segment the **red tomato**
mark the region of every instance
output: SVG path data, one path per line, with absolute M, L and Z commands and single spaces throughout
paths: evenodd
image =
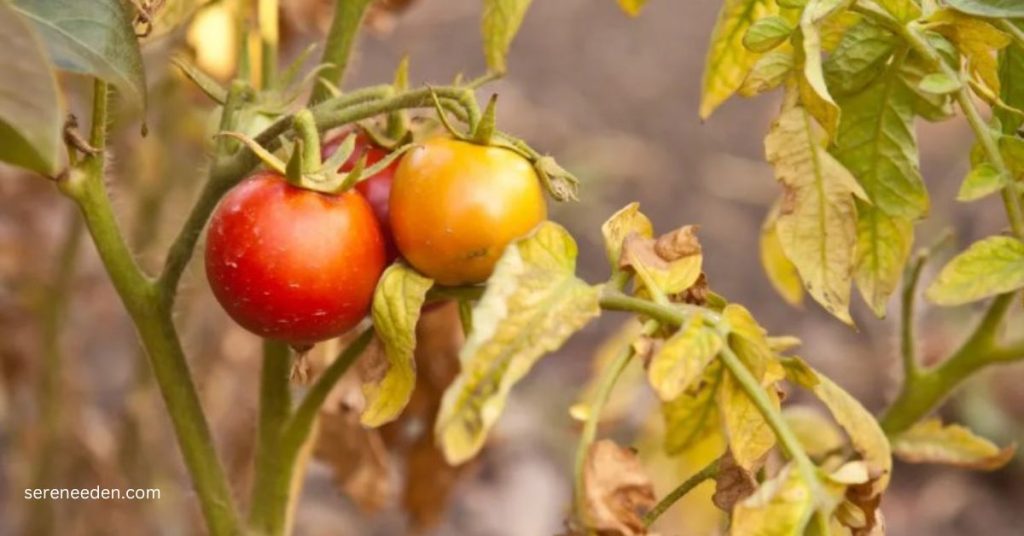
M 262 172 L 255 174 L 232 189 L 221 202 L 212 217 L 207 236 L 205 262 L 207 276 L 216 298 L 234 320 L 257 335 L 303 346 L 340 335 L 355 326 L 368 312 L 377 282 L 385 266 L 384 243 L 379 225 L 367 200 L 358 192 L 350 191 L 337 195 L 327 195 L 293 186 L 277 173 Z
M 373 209 L 383 230 L 388 264 L 394 261 L 398 256 L 398 251 L 395 246 L 390 227 L 389 204 L 390 195 L 394 174 L 402 158 L 398 158 L 382 171 L 356 184 L 356 189 L 366 197 Z M 362 156 L 366 154 L 366 166 L 374 165 L 389 154 L 388 150 L 375 144 L 371 138 L 363 131 L 359 130 L 357 134 L 355 146 L 352 156 L 339 169 L 343 172 L 351 171 Z M 335 152 L 349 132 L 346 131 L 328 140 L 322 148 L 322 159 L 327 159 Z

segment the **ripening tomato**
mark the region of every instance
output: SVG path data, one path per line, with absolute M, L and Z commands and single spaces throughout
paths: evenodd
M 356 184 L 356 188 L 367 199 L 379 221 L 383 232 L 388 264 L 394 261 L 398 255 L 390 229 L 389 214 L 389 200 L 394 174 L 400 162 L 400 158 L 394 161 L 383 170 L 376 174 Z M 388 150 L 379 146 L 363 131 L 359 130 L 356 136 L 355 148 L 350 158 L 339 169 L 343 172 L 351 171 L 362 156 L 366 155 L 365 166 L 372 166 L 387 156 Z M 331 156 L 341 144 L 348 132 L 344 132 L 324 143 L 322 150 L 322 156 L 325 160 Z
M 212 216 L 207 236 L 205 262 L 207 276 L 216 298 L 233 319 L 248 330 L 261 336 L 304 346 L 340 335 L 356 325 L 368 312 L 376 284 L 385 266 L 384 246 L 380 228 L 369 204 L 359 192 L 350 191 L 337 195 L 328 195 L 293 186 L 277 173 L 261 172 L 253 175 L 229 191 Z
M 473 284 L 487 280 L 506 246 L 512 241 L 526 234 L 546 218 L 546 206 L 540 181 L 532 165 L 525 158 L 505 148 L 484 146 L 445 137 L 436 137 L 419 144 L 404 155 L 395 174 L 390 203 L 391 225 L 396 244 L 402 256 L 419 271 L 445 285 Z

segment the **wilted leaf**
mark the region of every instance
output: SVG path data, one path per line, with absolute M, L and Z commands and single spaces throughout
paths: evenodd
M 717 507 L 726 512 L 732 512 L 735 504 L 745 499 L 754 493 L 757 488 L 757 481 L 753 472 L 737 464 L 732 455 L 728 453 L 719 459 L 717 473 L 715 478 L 716 486 L 712 500 Z
M 868 20 L 864 20 L 852 27 L 843 37 L 835 51 L 824 61 L 823 67 L 828 86 L 837 96 L 852 94 L 862 89 L 873 81 L 885 70 L 887 62 L 895 47 L 896 39 L 893 34 Z
M 734 536 L 769 536 L 802 535 L 814 511 L 814 499 L 808 483 L 804 481 L 795 467 L 789 463 L 775 477 L 762 483 L 755 493 L 735 506 L 730 527 L 730 534 Z
M 35 24 L 50 52 L 51 58 L 59 68 L 72 72 L 93 75 L 117 86 L 129 101 L 145 109 L 146 99 L 146 85 L 140 50 L 132 25 L 119 0 L 17 0 L 13 6 Z
M 586 460 L 583 477 L 585 502 L 587 513 L 588 528 L 598 532 L 626 536 L 642 535 L 647 533 L 642 517 L 655 503 L 653 484 L 644 471 L 634 451 L 619 446 L 610 440 L 601 440 L 591 445 Z
M 648 283 L 654 286 L 655 290 L 666 295 L 674 295 L 685 291 L 696 283 L 701 274 L 702 257 L 700 243 L 696 240 L 696 226 L 685 226 L 656 239 L 646 238 L 637 233 L 629 234 L 623 244 L 620 262 L 620 267 L 633 269 L 645 288 Z
M 0 102 L 0 160 L 47 175 L 53 175 L 57 170 L 61 132 L 61 105 L 57 85 L 43 44 L 29 23 L 6 3 L 0 3 L 0 46 L 3 52 L 0 58 L 0 95 L 4 95 Z
M 482 31 L 486 63 L 491 71 L 501 73 L 506 71 L 506 57 L 512 42 L 523 20 L 532 0 L 485 0 L 482 22 Z
M 685 324 L 654 353 L 648 368 L 648 378 L 652 386 L 663 401 L 669 401 L 676 398 L 701 376 L 707 366 L 715 357 L 722 346 L 721 336 L 705 324 L 703 316 L 698 312 L 688 318 Z
M 621 9 L 631 17 L 637 17 L 647 2 L 647 0 L 618 0 L 618 3 Z
M 1017 0 L 946 0 L 946 4 L 961 12 L 975 15 L 983 17 L 998 18 L 1024 18 L 1024 6 Z
M 423 276 L 403 263 L 395 263 L 385 270 L 375 290 L 372 309 L 375 331 L 382 342 L 387 360 L 379 374 L 369 378 L 362 388 L 367 400 L 367 406 L 361 418 L 363 426 L 377 427 L 396 418 L 408 402 L 416 382 L 415 362 L 413 358 L 416 344 L 416 326 L 427 292 L 433 284 L 432 280 Z
M 879 318 L 885 317 L 888 299 L 898 286 L 905 265 L 910 254 L 913 241 L 913 225 L 911 221 L 902 217 L 888 215 L 878 208 L 859 202 L 858 207 L 857 241 L 855 267 L 855 281 L 865 301 Z
M 1014 445 L 1001 449 L 988 440 L 975 435 L 968 428 L 958 425 L 943 425 L 939 419 L 933 418 L 918 423 L 893 439 L 893 453 L 902 460 L 911 463 L 935 463 L 982 470 L 993 470 L 1002 467 L 1012 459 L 1016 449 Z
M 773 51 L 763 55 L 757 60 L 744 80 L 738 92 L 741 96 L 752 97 L 772 90 L 780 86 L 787 78 L 795 66 L 795 60 L 792 48 L 787 46 L 782 49 Z
M 623 242 L 631 234 L 636 233 L 641 237 L 648 238 L 653 237 L 653 227 L 650 221 L 639 209 L 639 203 L 633 202 L 616 212 L 601 227 L 606 252 L 609 262 L 613 268 L 617 268 L 620 264 Z
M 1012 38 L 986 21 L 948 9 L 941 9 L 930 18 L 943 25 L 937 26 L 936 31 L 949 38 L 966 58 L 969 70 L 997 95 L 1001 90 L 995 53 L 1010 44 Z
M 509 391 L 545 353 L 558 349 L 567 338 L 600 313 L 598 304 L 599 290 L 578 279 L 574 273 L 577 250 L 572 237 L 558 224 L 544 222 L 530 235 L 507 248 L 498 263 L 483 296 L 473 310 L 472 319 L 473 330 L 460 353 L 461 372 L 445 393 L 436 426 L 435 433 L 450 463 L 460 463 L 472 456 L 482 447 L 488 432 L 503 408 Z
M 779 206 L 777 202 L 773 207 L 761 228 L 760 239 L 760 257 L 762 265 L 772 285 L 785 301 L 793 305 L 802 305 L 804 294 L 804 288 L 797 269 L 786 256 L 778 237 L 776 225 Z
M 1024 286 L 1024 243 L 1015 238 L 1000 236 L 993 236 L 974 243 L 965 251 L 955 257 L 942 269 L 938 277 L 927 290 L 926 295 L 932 302 L 941 305 L 958 305 L 968 303 L 999 294 L 1016 290 Z
M 774 433 L 758 409 L 731 373 L 726 372 L 719 390 L 718 403 L 727 436 L 729 440 L 729 448 L 737 464 L 749 470 L 755 470 L 762 459 L 775 444 L 776 440 Z M 774 405 L 778 408 L 779 398 L 773 387 L 766 390 Z
M 767 52 L 777 47 L 787 40 L 793 31 L 793 27 L 783 18 L 779 16 L 770 16 L 758 20 L 746 30 L 742 43 L 747 49 L 756 52 Z
M 680 454 L 698 442 L 712 435 L 721 433 L 720 415 L 714 397 L 722 380 L 723 370 L 717 362 L 707 368 L 698 387 L 683 393 L 675 399 L 662 404 L 662 412 L 665 424 L 665 452 L 670 455 Z
M 742 41 L 748 28 L 758 19 L 777 14 L 778 10 L 774 0 L 725 0 L 720 11 L 711 37 L 702 80 L 702 95 L 699 114 L 702 119 L 708 118 L 716 108 L 731 96 L 741 85 L 759 56 L 742 46 Z
M 964 180 L 957 195 L 957 201 L 968 202 L 977 200 L 999 191 L 1008 184 L 1007 178 L 988 162 L 985 162 L 972 168 Z
M 814 408 L 806 406 L 792 406 L 784 409 L 782 413 L 787 424 L 797 438 L 807 454 L 813 459 L 820 460 L 831 454 L 841 450 L 845 444 L 845 438 L 834 422 L 829 419 L 820 411 Z
M 850 172 L 824 150 L 827 139 L 802 107 L 794 107 L 787 110 L 777 119 L 765 141 L 766 159 L 774 166 L 776 176 L 786 191 L 777 224 L 777 232 L 784 252 L 797 268 L 809 293 L 831 313 L 848 324 L 853 324 L 848 312 L 856 239 L 856 210 L 853 196 L 865 197 L 864 193 Z

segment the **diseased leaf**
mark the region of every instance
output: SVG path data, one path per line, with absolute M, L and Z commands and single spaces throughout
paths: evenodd
M 915 19 L 921 16 L 921 9 L 916 0 L 875 0 L 879 5 L 893 16 L 899 21 L 905 23 Z
M 911 463 L 935 463 L 982 470 L 994 470 L 1003 466 L 1011 460 L 1016 449 L 1014 444 L 1002 449 L 986 439 L 976 436 L 968 428 L 958 425 L 943 425 L 938 418 L 931 418 L 918 423 L 895 438 L 892 445 L 894 454 L 902 460 Z
M 636 271 L 641 289 L 647 289 L 648 285 L 655 286 L 655 291 L 667 295 L 674 295 L 684 292 L 698 282 L 701 274 L 702 258 L 701 247 L 696 235 L 696 226 L 688 225 L 654 239 L 642 237 L 639 233 L 629 234 L 623 243 L 619 268 L 628 268 Z
M 1014 41 L 999 53 L 999 76 L 1002 101 L 1011 107 L 1018 109 L 1024 109 L 1024 43 Z M 1008 133 L 1015 132 L 1021 125 L 1024 119 L 1005 110 L 997 109 L 995 114 L 1002 124 L 1004 131 Z M 1018 28 L 1024 29 L 1024 22 L 1015 22 Z
M 799 305 L 803 303 L 804 291 L 803 284 L 796 268 L 786 256 L 778 237 L 776 226 L 776 222 L 779 206 L 777 202 L 773 207 L 761 229 L 760 240 L 760 256 L 762 265 L 772 285 L 785 301 L 793 305 Z
M 821 37 L 821 48 L 823 52 L 830 54 L 837 48 L 845 34 L 855 25 L 861 21 L 862 17 L 858 14 L 848 10 L 838 12 L 825 18 L 821 23 L 819 29 L 819 33 Z
M 885 70 L 887 62 L 895 49 L 896 39 L 893 34 L 867 19 L 855 25 L 846 32 L 835 51 L 822 63 L 828 87 L 837 96 L 852 94 L 862 89 L 876 79 Z
M 1024 243 L 1018 239 L 1004 236 L 993 236 L 974 243 L 965 251 L 958 255 L 947 264 L 927 290 L 926 297 L 935 304 L 950 306 L 968 303 L 999 294 L 1016 290 L 1024 287 Z
M 783 416 L 787 424 L 797 438 L 807 454 L 815 460 L 820 460 L 831 454 L 840 451 L 845 444 L 845 438 L 837 426 L 820 411 L 814 408 L 806 406 L 792 406 L 783 409 Z
M 909 257 L 913 241 L 913 222 L 900 216 L 889 216 L 877 207 L 858 202 L 857 244 L 855 266 L 855 282 L 865 301 L 879 319 L 885 316 L 888 299 L 897 288 L 905 265 Z
M 759 54 L 748 50 L 741 44 L 748 28 L 758 19 L 777 14 L 778 10 L 774 0 L 725 0 L 719 13 L 717 21 L 712 32 L 702 80 L 702 95 L 699 114 L 702 119 L 708 118 L 714 110 L 737 91 L 758 58 Z
M 647 0 L 618 0 L 618 3 L 621 9 L 631 17 L 637 17 L 647 2 Z
M 791 464 L 787 464 L 775 477 L 762 483 L 756 492 L 746 499 L 736 504 L 732 514 L 730 529 L 730 534 L 734 536 L 773 536 L 802 535 L 814 512 L 814 498 L 808 483 L 802 479 L 798 470 Z
M 983 198 L 1004 188 L 1008 183 L 1007 177 L 1001 173 L 991 164 L 986 161 L 972 168 L 964 180 L 957 195 L 957 201 L 968 202 Z
M 0 2 L 0 62 L 0 115 L 0 160 L 50 176 L 57 172 L 61 141 L 61 103 L 57 85 L 44 45 L 30 23 L 24 19 L 7 2 Z
M 757 480 L 755 474 L 751 471 L 738 465 L 731 454 L 727 453 L 718 461 L 718 469 L 715 478 L 716 487 L 711 501 L 720 509 L 726 512 L 731 512 L 737 503 L 747 498 L 757 490 Z
M 763 18 L 756 21 L 747 29 L 742 42 L 744 47 L 753 52 L 767 52 L 779 46 L 788 39 L 793 29 L 785 19 L 777 15 Z
M 804 63 L 804 76 L 803 80 L 812 92 L 801 86 L 801 99 L 805 106 L 819 121 L 832 138 L 835 134 L 839 119 L 839 108 L 828 89 L 823 69 L 822 56 L 824 49 L 818 27 L 821 22 L 841 9 L 845 8 L 851 2 L 844 0 L 811 0 L 803 11 L 800 22 L 801 38 Z
M 984 20 L 948 9 L 941 9 L 930 18 L 941 24 L 936 31 L 949 38 L 966 58 L 970 72 L 976 76 L 997 95 L 1001 92 L 995 52 L 1009 45 L 1012 40 L 1009 36 Z
M 485 0 L 481 27 L 484 44 L 484 54 L 488 68 L 494 72 L 503 73 L 507 71 L 506 58 L 512 42 L 519 29 L 532 0 Z
M 758 409 L 731 373 L 727 371 L 719 388 L 718 403 L 729 445 L 729 449 L 738 465 L 748 470 L 755 470 L 762 459 L 775 444 L 776 436 Z M 780 401 L 774 388 L 769 387 L 766 391 L 778 410 Z
M 572 237 L 559 225 L 545 221 L 532 234 L 507 248 L 499 261 L 483 295 L 471 314 L 473 329 L 460 353 L 461 373 L 445 392 L 435 430 L 436 436 L 450 464 L 461 463 L 475 454 L 483 445 L 487 434 L 503 408 L 511 387 L 523 377 L 540 357 L 559 348 L 566 339 L 601 312 L 598 304 L 599 288 L 588 285 L 574 275 L 577 249 Z
M 18 0 L 13 3 L 14 7 L 35 24 L 50 52 L 51 58 L 59 68 L 72 72 L 96 76 L 116 86 L 132 104 L 144 109 L 146 104 L 146 90 L 145 75 L 138 43 L 129 19 L 119 0 Z
M 639 536 L 648 532 L 641 516 L 656 503 L 653 484 L 638 460 L 634 451 L 617 445 L 612 440 L 603 439 L 591 445 L 587 455 L 583 476 L 584 499 L 587 510 L 588 529 L 603 534 L 618 534 L 624 536 Z
M 676 398 L 700 378 L 708 364 L 712 361 L 722 347 L 723 342 L 720 335 L 705 324 L 703 316 L 697 313 L 688 318 L 685 324 L 654 353 L 648 368 L 648 380 L 662 401 L 670 401 Z
M 722 311 L 722 317 L 723 321 L 730 331 L 729 338 L 729 344 L 751 372 L 763 385 L 768 386 L 783 378 L 785 374 L 769 343 L 766 330 L 759 325 L 747 309 L 737 304 L 728 304 Z
M 777 119 L 765 141 L 766 158 L 774 167 L 776 177 L 784 187 L 784 198 L 777 223 L 777 233 L 784 252 L 797 268 L 809 293 L 831 313 L 848 324 L 853 324 L 848 312 L 856 239 L 856 210 L 853 196 L 866 197 L 850 172 L 825 151 L 826 138 L 804 109 L 798 106 L 787 110 Z
M 664 442 L 665 452 L 669 455 L 678 455 L 709 436 L 721 433 L 721 420 L 714 396 L 717 392 L 723 376 L 722 367 L 717 362 L 706 368 L 699 385 L 684 393 L 673 400 L 662 404 L 662 412 L 666 430 Z
M 376 333 L 382 342 L 387 361 L 386 368 L 381 375 L 362 385 L 367 404 L 360 421 L 364 426 L 377 427 L 393 420 L 399 415 L 408 402 L 416 382 L 416 371 L 414 357 L 416 342 L 416 326 L 427 292 L 433 286 L 433 281 L 401 263 L 391 265 L 381 276 L 375 291 L 372 307 L 372 315 Z
M 795 60 L 791 47 L 785 46 L 780 49 L 768 53 L 762 56 L 757 60 L 738 91 L 741 96 L 752 97 L 772 90 L 778 87 L 784 82 L 795 67 Z
M 946 4 L 959 11 L 966 13 L 983 17 L 996 18 L 1024 18 L 1024 4 L 1021 4 L 1019 0 L 946 0 Z
M 650 221 L 639 209 L 639 203 L 632 202 L 612 215 L 601 227 L 606 252 L 609 262 L 613 268 L 618 268 L 621 258 L 623 242 L 630 234 L 635 233 L 644 238 L 653 238 L 653 227 Z

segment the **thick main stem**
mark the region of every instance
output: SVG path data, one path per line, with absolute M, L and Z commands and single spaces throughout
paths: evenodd
M 286 524 L 289 484 L 288 473 L 283 466 L 288 462 L 281 453 L 282 432 L 291 412 L 291 398 L 289 386 L 289 378 L 291 365 L 289 348 L 284 342 L 264 340 L 263 359 L 260 389 L 260 411 L 254 481 L 250 508 L 249 527 L 260 534 L 272 535 L 283 534 Z
M 355 38 L 366 11 L 373 0 L 336 0 L 334 14 L 321 60 L 321 64 L 331 64 L 320 74 L 323 78 L 339 87 L 348 64 Z M 317 84 L 310 99 L 310 104 L 315 104 L 328 98 L 330 94 L 326 86 L 322 84 Z

